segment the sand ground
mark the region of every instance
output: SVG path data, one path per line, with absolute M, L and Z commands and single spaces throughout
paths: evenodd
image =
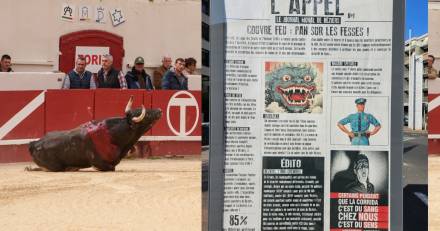
M 440 156 L 436 155 L 432 155 L 434 156 L 429 156 L 428 161 L 429 165 L 428 172 L 428 200 L 429 198 L 428 206 L 429 214 L 428 212 L 429 224 L 429 230 L 435 231 L 436 230 L 440 230 L 440 218 L 439 214 L 440 210 Z
M 201 230 L 201 166 L 200 157 L 186 157 L 178 159 L 151 159 L 123 160 L 116 168 L 116 172 L 98 172 L 92 169 L 86 169 L 76 172 L 53 173 L 49 172 L 28 172 L 23 169 L 31 163 L 0 164 L 0 230 L 121 230 L 166 231 L 179 230 L 197 231 Z

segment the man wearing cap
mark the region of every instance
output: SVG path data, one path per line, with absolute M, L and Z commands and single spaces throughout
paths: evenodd
M 143 57 L 137 57 L 134 62 L 134 66 L 130 72 L 129 70 L 125 76 L 126 81 L 129 89 L 140 89 L 153 90 L 154 88 L 151 78 L 145 71 L 144 68 L 144 61 Z
M 352 145 L 369 145 L 369 137 L 376 134 L 380 130 L 381 126 L 378 120 L 372 115 L 364 112 L 366 100 L 365 98 L 359 98 L 355 100 L 357 109 L 357 113 L 351 114 L 339 121 L 337 125 L 339 129 L 348 135 L 350 139 Z M 344 126 L 349 123 L 352 130 L 350 131 Z M 374 126 L 373 130 L 370 131 L 370 125 Z
M 369 161 L 367 156 L 363 154 L 359 154 L 356 158 L 353 166 L 353 170 L 354 174 L 356 177 L 353 182 L 349 183 L 346 187 L 344 191 L 344 192 L 353 193 L 374 193 L 374 186 L 373 184 L 369 182 Z

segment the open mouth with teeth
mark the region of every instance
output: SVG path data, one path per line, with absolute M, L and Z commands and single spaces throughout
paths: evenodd
M 315 89 L 315 86 L 293 85 L 291 85 L 287 87 L 276 86 L 276 90 L 279 94 L 283 96 L 284 101 L 290 106 L 308 106 L 309 104 L 309 100 L 314 98 L 313 97 L 312 91 L 316 90 Z

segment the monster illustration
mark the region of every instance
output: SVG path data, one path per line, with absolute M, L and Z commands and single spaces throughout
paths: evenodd
M 285 112 L 296 113 L 300 113 L 311 112 L 311 107 L 315 98 L 316 94 L 319 94 L 315 80 L 317 77 L 317 72 L 315 67 L 309 64 L 293 65 L 295 64 L 283 64 L 266 74 L 266 90 L 265 95 L 266 112 L 268 106 L 276 102 L 279 107 L 283 108 Z

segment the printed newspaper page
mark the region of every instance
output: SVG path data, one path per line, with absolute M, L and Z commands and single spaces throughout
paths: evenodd
M 224 209 L 224 230 L 232 231 L 271 230 L 352 231 L 389 229 L 389 203 L 390 129 L 392 34 L 393 5 L 391 0 L 350 1 L 346 0 L 225 0 L 226 21 L 225 100 L 226 123 L 225 132 L 226 143 Z

